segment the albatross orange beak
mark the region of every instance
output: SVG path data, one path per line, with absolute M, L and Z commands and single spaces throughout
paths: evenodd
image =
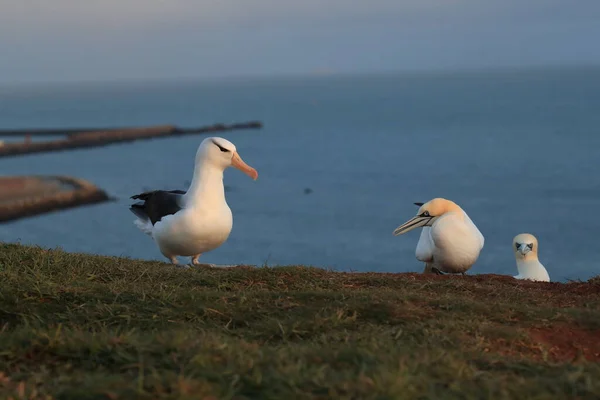
M 233 167 L 235 167 L 249 176 L 255 181 L 258 177 L 258 172 L 253 168 L 246 164 L 242 159 L 237 152 L 234 152 L 233 155 L 231 163 Z

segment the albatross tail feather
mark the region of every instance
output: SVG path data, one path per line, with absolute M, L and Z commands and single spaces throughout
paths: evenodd
M 152 233 L 153 225 L 145 210 L 143 203 L 136 203 L 130 206 L 130 211 L 138 217 L 133 221 L 134 225 L 144 233 L 152 237 Z
M 136 215 L 139 219 L 144 220 L 150 219 L 149 218 L 145 209 L 144 203 L 140 202 L 134 204 L 132 204 L 129 209 L 132 213 Z
M 147 219 L 143 220 L 138 218 L 133 221 L 134 225 L 144 233 L 152 237 L 152 234 L 153 226 L 150 220 Z

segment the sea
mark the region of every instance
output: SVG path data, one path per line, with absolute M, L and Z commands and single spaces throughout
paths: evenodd
M 234 216 L 234 228 L 225 245 L 200 257 L 206 264 L 309 265 L 341 271 L 421 272 L 424 265 L 414 258 L 419 230 L 395 238 L 391 232 L 418 211 L 414 203 L 440 197 L 451 199 L 463 207 L 485 236 L 485 246 L 470 273 L 517 274 L 511 239 L 519 233 L 532 233 L 539 239 L 539 256 L 554 281 L 585 280 L 600 273 L 600 68 L 585 67 L 355 75 L 339 75 L 182 81 L 13 86 L 0 87 L 0 129 L 140 126 L 169 123 L 184 127 L 258 120 L 264 122 L 264 129 L 232 131 L 220 135 L 234 143 L 243 159 L 260 173 L 256 182 L 233 168 L 225 172 L 226 197 Z M 70 175 L 91 181 L 117 200 L 0 224 L 0 240 L 78 252 L 166 261 L 151 239 L 134 227 L 129 196 L 150 189 L 185 189 L 191 179 L 195 153 L 204 136 L 194 135 L 79 150 L 0 158 L 0 175 Z

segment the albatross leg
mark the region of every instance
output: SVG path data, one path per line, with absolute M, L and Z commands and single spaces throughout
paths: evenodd
M 170 256 L 168 257 L 173 265 L 179 268 L 187 269 L 191 268 L 187 265 L 179 265 L 179 264 L 178 260 L 176 256 Z
M 197 254 L 191 258 L 191 262 L 193 266 L 198 266 L 206 268 L 213 268 L 217 266 L 213 264 L 204 263 L 200 263 L 199 261 L 199 257 L 201 256 L 201 254 Z

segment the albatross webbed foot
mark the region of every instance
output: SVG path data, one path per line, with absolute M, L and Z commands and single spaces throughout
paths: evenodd
M 199 262 L 199 258 L 201 255 L 202 254 L 197 254 L 199 255 L 196 255 L 191 258 L 191 262 L 193 266 L 205 268 L 213 268 L 217 266 L 215 264 L 205 263 L 201 263 Z

